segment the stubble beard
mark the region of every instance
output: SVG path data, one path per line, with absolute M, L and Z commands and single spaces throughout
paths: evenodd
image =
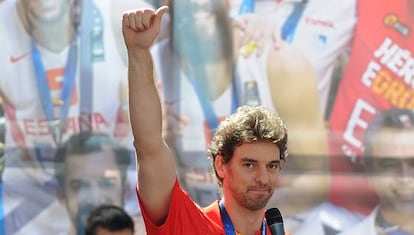
M 233 197 L 241 207 L 247 208 L 246 209 L 254 211 L 264 209 L 267 204 L 273 192 L 273 190 L 269 189 L 269 194 L 257 195 L 251 195 L 251 193 L 249 193 L 250 189 L 248 189 L 245 191 L 238 190 L 237 188 L 233 187 L 233 185 L 230 185 L 230 191 Z

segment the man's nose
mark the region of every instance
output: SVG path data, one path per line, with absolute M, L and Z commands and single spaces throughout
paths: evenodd
M 261 167 L 263 166 L 259 167 L 258 168 L 256 172 L 256 181 L 260 183 L 261 184 L 267 184 L 269 180 L 269 173 L 267 169 L 267 167 Z
M 107 204 L 111 204 L 112 202 L 111 198 L 104 192 L 100 189 L 98 185 L 96 184 L 91 183 L 89 186 L 89 188 L 83 191 L 81 197 L 81 201 L 89 204 L 96 205 Z

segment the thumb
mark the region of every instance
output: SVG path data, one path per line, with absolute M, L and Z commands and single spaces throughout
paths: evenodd
M 159 26 L 157 25 L 161 25 L 160 24 L 162 17 L 168 10 L 169 9 L 168 6 L 163 6 L 161 7 L 156 10 L 153 22 L 153 24 Z

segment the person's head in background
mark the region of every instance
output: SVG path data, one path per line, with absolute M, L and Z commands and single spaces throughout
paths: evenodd
M 18 4 L 18 9 L 23 10 L 25 18 L 32 23 L 37 22 L 41 22 L 47 24 L 47 23 L 51 24 L 64 19 L 64 16 L 66 16 L 71 12 L 71 8 L 73 1 L 65 0 L 48 1 L 38 0 L 16 0 Z
M 121 207 L 116 206 L 112 205 L 101 205 L 92 211 L 89 215 L 86 221 L 85 235 L 134 235 L 134 223 L 130 215 Z
M 118 144 L 110 137 L 104 134 L 84 132 L 73 136 L 59 148 L 56 158 L 55 165 L 55 172 L 60 187 L 58 194 L 61 201 L 66 207 L 72 223 L 78 231 L 83 231 L 85 219 L 91 210 L 102 204 L 107 204 L 123 206 L 126 192 L 128 192 L 128 188 L 126 180 L 127 169 L 130 162 L 130 151 L 122 147 Z
M 414 115 L 413 110 L 403 109 L 392 109 L 381 112 L 377 115 L 367 129 L 365 137 L 365 157 L 366 169 L 369 181 L 377 193 L 380 199 L 380 209 L 382 217 L 386 223 L 403 227 L 406 225 L 413 225 L 412 220 L 414 217 Z M 411 226 L 411 232 L 414 232 L 414 228 Z
M 233 60 L 232 39 L 232 30 L 228 15 L 228 4 L 226 0 L 176 0 L 170 2 L 170 11 L 172 18 L 172 32 L 173 48 L 179 59 L 181 64 L 189 79 L 197 79 L 200 88 L 206 88 L 205 94 L 213 100 L 220 96 L 230 86 L 232 79 Z
M 53 51 L 60 51 L 67 47 L 67 46 L 73 38 L 80 18 L 80 0 L 58 0 L 54 1 L 32 0 L 17 0 L 17 13 L 28 34 L 34 39 L 36 43 L 41 45 L 46 48 Z

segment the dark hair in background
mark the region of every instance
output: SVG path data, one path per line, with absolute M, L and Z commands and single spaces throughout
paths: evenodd
M 373 145 L 372 141 L 378 131 L 383 128 L 402 129 L 414 128 L 414 114 L 413 110 L 406 109 L 392 108 L 392 109 L 381 111 L 377 114 L 367 128 L 365 133 L 365 137 L 364 141 L 365 145 L 364 153 L 365 159 L 365 163 L 369 165 L 370 157 L 372 154 Z
M 123 209 L 119 207 L 111 205 L 101 205 L 92 211 L 88 217 L 86 224 L 85 235 L 96 235 L 98 228 L 102 228 L 108 230 L 112 232 L 119 231 L 126 229 L 129 229 L 134 234 L 134 223 L 132 219 L 128 213 Z
M 79 156 L 86 155 L 91 153 L 98 152 L 105 150 L 110 150 L 114 153 L 116 161 L 118 167 L 121 172 L 123 184 L 126 180 L 127 169 L 131 161 L 131 152 L 127 149 L 118 144 L 113 138 L 107 135 L 102 133 L 97 133 L 83 132 L 72 136 L 69 140 L 59 147 L 58 151 L 56 155 L 54 167 L 55 169 L 55 175 L 60 185 L 64 190 L 64 181 L 66 169 L 65 167 L 66 159 L 76 155 Z M 90 167 L 96 167 L 95 165 Z

